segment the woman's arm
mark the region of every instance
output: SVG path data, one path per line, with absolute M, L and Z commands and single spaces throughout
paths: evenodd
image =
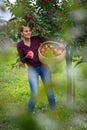
M 20 47 L 18 43 L 17 48 L 18 54 L 20 58 L 20 61 L 23 63 L 27 62 L 26 61 L 26 56 L 24 56 L 23 51 L 21 45 Z
M 32 51 L 29 51 L 25 56 L 22 48 L 20 45 L 17 45 L 17 49 L 20 59 L 21 62 L 24 63 L 29 62 L 29 60 L 33 59 L 33 55 L 34 55 Z
M 40 43 L 41 45 L 44 41 L 45 42 L 49 40 L 43 37 L 40 37 Z

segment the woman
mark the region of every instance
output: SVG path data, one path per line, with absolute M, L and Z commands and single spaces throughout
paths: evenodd
M 38 36 L 32 36 L 32 32 L 30 27 L 28 26 L 23 26 L 21 30 L 21 36 L 23 37 L 23 41 L 22 39 L 21 41 L 17 43 L 17 48 L 20 59 L 20 66 L 24 65 L 26 63 L 28 67 L 28 80 L 31 92 L 31 96 L 29 100 L 28 107 L 29 112 L 32 113 L 34 110 L 37 98 L 38 92 L 38 82 L 39 76 L 40 76 L 43 82 L 45 87 L 49 86 L 49 83 L 51 86 L 51 75 L 48 67 L 40 62 L 39 60 L 38 53 L 38 49 L 40 45 L 40 43 L 44 42 L 45 40 L 46 42 L 46 39 Z M 46 87 L 47 92 L 47 96 L 50 108 L 53 109 L 57 108 L 56 107 L 56 104 L 54 94 L 52 90 L 52 87 L 48 87 L 47 89 Z

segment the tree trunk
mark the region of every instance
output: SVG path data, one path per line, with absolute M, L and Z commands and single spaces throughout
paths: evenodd
M 66 66 L 67 80 L 67 102 L 71 104 L 71 103 L 73 99 L 72 97 L 73 95 L 72 90 L 73 90 L 72 86 L 73 88 L 72 84 L 73 86 L 72 82 L 73 84 L 72 71 L 72 57 L 70 53 L 70 49 L 68 46 L 66 49 Z

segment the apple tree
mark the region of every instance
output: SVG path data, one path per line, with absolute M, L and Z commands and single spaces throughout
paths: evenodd
M 8 8 L 10 11 L 13 17 L 14 18 L 10 19 L 8 23 L 7 22 L 8 33 L 10 37 L 11 38 L 16 41 L 19 39 L 20 33 L 20 27 L 25 24 L 31 26 L 33 30 L 33 34 L 38 35 L 44 36 L 52 40 L 55 40 L 61 42 L 61 41 L 65 44 L 66 48 L 66 61 L 67 79 L 67 88 L 68 94 L 67 98 L 71 101 L 74 96 L 75 98 L 75 85 L 73 80 L 73 75 L 71 75 L 71 70 L 74 71 L 74 68 L 79 64 L 87 61 L 87 56 L 86 58 L 87 50 L 87 8 L 87 4 L 86 0 L 61 0 L 62 1 L 56 0 L 16 0 L 15 4 L 10 3 L 9 0 L 5 0 L 5 4 Z

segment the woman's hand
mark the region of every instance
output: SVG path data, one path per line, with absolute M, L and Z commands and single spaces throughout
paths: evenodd
M 33 59 L 34 53 L 31 51 L 29 51 L 26 56 L 26 58 Z
M 21 67 L 25 67 L 25 64 L 24 63 L 20 61 L 19 64 L 19 69 Z

